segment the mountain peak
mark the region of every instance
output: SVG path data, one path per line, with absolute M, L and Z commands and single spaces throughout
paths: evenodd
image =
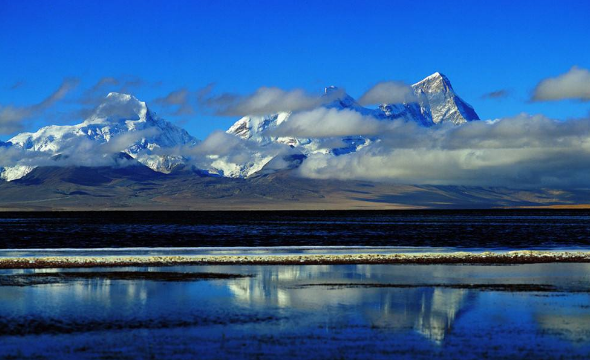
M 114 92 L 109 92 L 99 106 L 103 106 L 106 104 L 115 104 L 120 106 L 123 105 L 127 105 L 135 107 L 139 109 L 147 108 L 146 102 L 141 101 L 133 95 L 124 93 Z
M 447 82 L 449 82 L 448 78 L 443 74 L 439 72 L 436 72 L 432 74 L 423 79 L 421 82 L 428 81 L 435 81 L 439 80 Z
M 105 104 L 128 105 L 141 109 L 148 107 L 145 102 L 141 101 L 134 96 L 130 94 L 115 92 L 109 92 L 99 106 L 105 106 Z
M 369 115 L 372 111 L 362 107 L 363 106 L 359 105 L 355 99 L 346 93 L 345 89 L 334 86 L 329 86 L 324 88 L 324 96 L 325 102 L 323 106 L 327 108 L 335 108 L 339 110 L 346 109 L 350 109 L 358 112 L 364 115 Z
M 453 91 L 453 89 L 449 79 L 443 74 L 439 72 L 436 72 L 411 86 L 416 89 L 420 89 L 427 93 L 430 92 L 449 91 Z
M 129 101 L 131 100 L 140 101 L 132 95 L 123 93 L 115 92 L 111 92 L 107 94 L 106 98 L 109 99 L 123 101 Z
M 442 78 L 446 79 L 446 76 L 438 71 L 426 77 L 426 79 L 431 78 Z
M 148 117 L 149 113 L 146 103 L 139 100 L 134 96 L 129 94 L 114 92 L 110 92 L 96 109 L 92 117 L 86 120 L 87 122 L 106 121 L 139 120 L 144 120 Z
M 440 72 L 436 72 L 411 86 L 418 97 L 421 107 L 427 111 L 422 110 L 421 113 L 434 124 L 445 122 L 450 122 L 456 125 L 475 120 L 479 120 L 478 116 L 472 107 L 460 98 L 455 92 L 448 78 Z
M 344 89 L 331 85 L 332 86 L 325 87 L 324 90 L 324 98 L 327 98 L 331 100 L 339 100 L 351 98 L 346 92 Z
M 325 95 L 329 95 L 334 93 L 338 91 L 339 91 L 338 87 L 332 85 L 324 88 L 324 93 Z
M 53 160 L 61 160 L 69 156 L 80 164 L 105 164 L 104 155 L 123 152 L 145 165 L 158 172 L 169 172 L 183 161 L 182 157 L 175 155 L 162 155 L 154 153 L 155 149 L 166 148 L 172 148 L 186 145 L 191 146 L 197 143 L 196 139 L 191 136 L 184 130 L 150 113 L 146 103 L 129 94 L 110 92 L 91 115 L 80 124 L 72 125 L 53 125 L 44 127 L 33 133 L 21 133 L 10 139 L 8 144 L 27 151 L 33 151 L 45 153 L 49 157 L 60 155 Z M 34 166 L 19 166 L 1 169 L 0 177 L 13 180 L 26 175 Z M 81 145 L 92 150 L 87 154 L 79 154 L 78 149 Z

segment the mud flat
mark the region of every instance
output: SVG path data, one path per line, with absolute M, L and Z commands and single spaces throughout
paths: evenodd
M 439 253 L 401 254 L 348 254 L 326 255 L 210 255 L 188 256 L 70 256 L 44 257 L 14 257 L 0 258 L 0 269 L 55 268 L 112 267 L 121 266 L 165 266 L 188 265 L 240 265 L 244 264 L 275 265 L 286 265 L 361 264 L 521 264 L 544 263 L 590 263 L 590 252 L 584 251 L 538 251 L 520 250 L 522 251 L 473 253 L 469 252 Z

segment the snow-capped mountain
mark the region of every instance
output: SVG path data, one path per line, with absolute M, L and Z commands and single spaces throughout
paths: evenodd
M 403 104 L 408 110 L 412 117 L 420 123 L 428 126 L 448 122 L 458 125 L 469 121 L 480 120 L 472 106 L 463 101 L 454 91 L 450 82 L 446 76 L 437 72 L 411 86 L 418 99 L 418 103 Z M 417 104 L 420 108 L 420 115 L 416 114 Z M 381 111 L 386 112 L 384 108 L 389 105 L 380 107 Z
M 291 118 L 292 112 L 284 112 L 263 116 L 245 116 L 239 120 L 224 133 L 212 134 L 203 144 L 182 129 L 159 117 L 148 109 L 147 105 L 130 94 L 110 93 L 85 121 L 77 125 L 44 127 L 35 132 L 18 134 L 7 142 L 0 142 L 0 149 L 10 148 L 10 161 L 0 165 L 0 178 L 9 181 L 22 178 L 38 166 L 108 166 L 119 167 L 140 163 L 158 172 L 169 173 L 178 166 L 187 165 L 200 172 L 227 177 L 247 177 L 257 174 L 265 174 L 297 167 L 311 154 L 324 154 L 330 156 L 337 156 L 357 151 L 379 140 L 378 136 L 350 136 L 335 138 L 299 138 L 277 135 L 276 129 Z M 448 79 L 440 73 L 436 73 L 411 86 L 416 102 L 395 104 L 383 104 L 376 108 L 363 107 L 357 101 L 342 90 L 332 86 L 325 89 L 323 109 L 352 112 L 384 121 L 399 119 L 415 122 L 426 127 L 446 123 L 458 125 L 479 119 L 473 108 L 456 94 Z M 182 148 L 189 151 L 181 152 L 164 150 Z
M 55 125 L 44 127 L 33 133 L 20 133 L 7 142 L 13 147 L 38 154 L 47 154 L 57 161 L 78 156 L 80 151 L 87 151 L 86 157 L 93 155 L 94 147 L 99 146 L 103 157 L 123 152 L 129 155 L 141 163 L 158 172 L 168 173 L 176 166 L 184 162 L 181 156 L 159 155 L 154 151 L 160 148 L 169 148 L 184 145 L 195 145 L 198 141 L 182 129 L 158 117 L 148 109 L 147 104 L 130 95 L 117 93 L 109 93 L 105 99 L 85 121 L 77 125 L 65 126 L 59 126 Z M 4 179 L 10 181 L 24 176 L 35 167 L 23 163 L 5 168 L 0 176 Z M 98 159 L 87 159 L 89 164 Z
M 243 139 L 254 141 L 264 146 L 273 143 L 285 144 L 301 150 L 303 154 L 318 153 L 336 153 L 340 154 L 354 151 L 370 142 L 370 140 L 360 136 L 345 137 L 334 144 L 334 139 L 317 139 L 273 136 L 272 133 L 277 127 L 290 118 L 292 112 L 281 112 L 279 113 L 262 116 L 244 116 L 228 129 L 227 133 L 238 136 Z M 327 101 L 323 106 L 330 109 L 344 110 L 345 109 L 353 110 L 364 115 L 373 115 L 375 110 L 364 108 L 353 98 L 334 86 L 324 88 L 324 97 L 331 99 L 331 101 Z
M 339 92 L 333 101 L 327 102 L 323 107 L 341 110 L 346 109 L 353 110 L 363 115 L 368 115 L 383 120 L 403 119 L 407 121 L 413 121 L 423 126 L 431 126 L 448 122 L 458 125 L 470 121 L 479 120 L 478 116 L 472 107 L 460 98 L 455 92 L 448 78 L 442 74 L 437 72 L 411 86 L 418 101 L 410 103 L 390 104 L 382 104 L 376 109 L 367 108 L 362 106 L 352 97 L 333 86 L 325 88 L 325 96 L 333 96 L 335 92 Z M 305 154 L 320 152 L 338 155 L 355 151 L 371 143 L 374 139 L 358 136 L 354 136 L 338 139 L 338 144 L 333 147 L 334 139 L 313 139 L 286 137 L 274 137 L 270 135 L 277 127 L 290 118 L 291 112 L 283 112 L 264 116 L 244 116 L 228 129 L 227 133 L 235 135 L 246 140 L 256 141 L 262 145 L 273 143 L 281 143 L 300 149 Z

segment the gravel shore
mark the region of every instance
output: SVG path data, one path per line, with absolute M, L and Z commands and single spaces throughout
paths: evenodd
M 243 255 L 220 256 L 216 255 L 197 256 L 84 256 L 0 258 L 0 269 L 53 268 L 113 267 L 126 266 L 154 266 L 236 264 L 282 265 L 329 264 L 518 264 L 541 263 L 570 262 L 590 262 L 590 252 L 570 251 L 557 252 L 553 251 L 531 251 L 525 250 L 500 253 L 491 252 L 475 253 L 462 252 L 448 253 L 398 254 L 353 254 L 331 255 Z

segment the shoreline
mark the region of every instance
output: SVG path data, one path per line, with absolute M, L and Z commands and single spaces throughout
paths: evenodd
M 520 250 L 503 253 L 485 252 L 480 253 L 458 252 L 448 253 L 396 254 L 348 254 L 326 255 L 235 255 L 141 256 L 69 256 L 47 257 L 14 257 L 0 258 L 0 269 L 22 269 L 67 268 L 113 267 L 146 266 L 212 265 L 329 265 L 352 264 L 442 264 L 489 265 L 549 263 L 590 263 L 590 252 L 574 251 L 542 251 Z

